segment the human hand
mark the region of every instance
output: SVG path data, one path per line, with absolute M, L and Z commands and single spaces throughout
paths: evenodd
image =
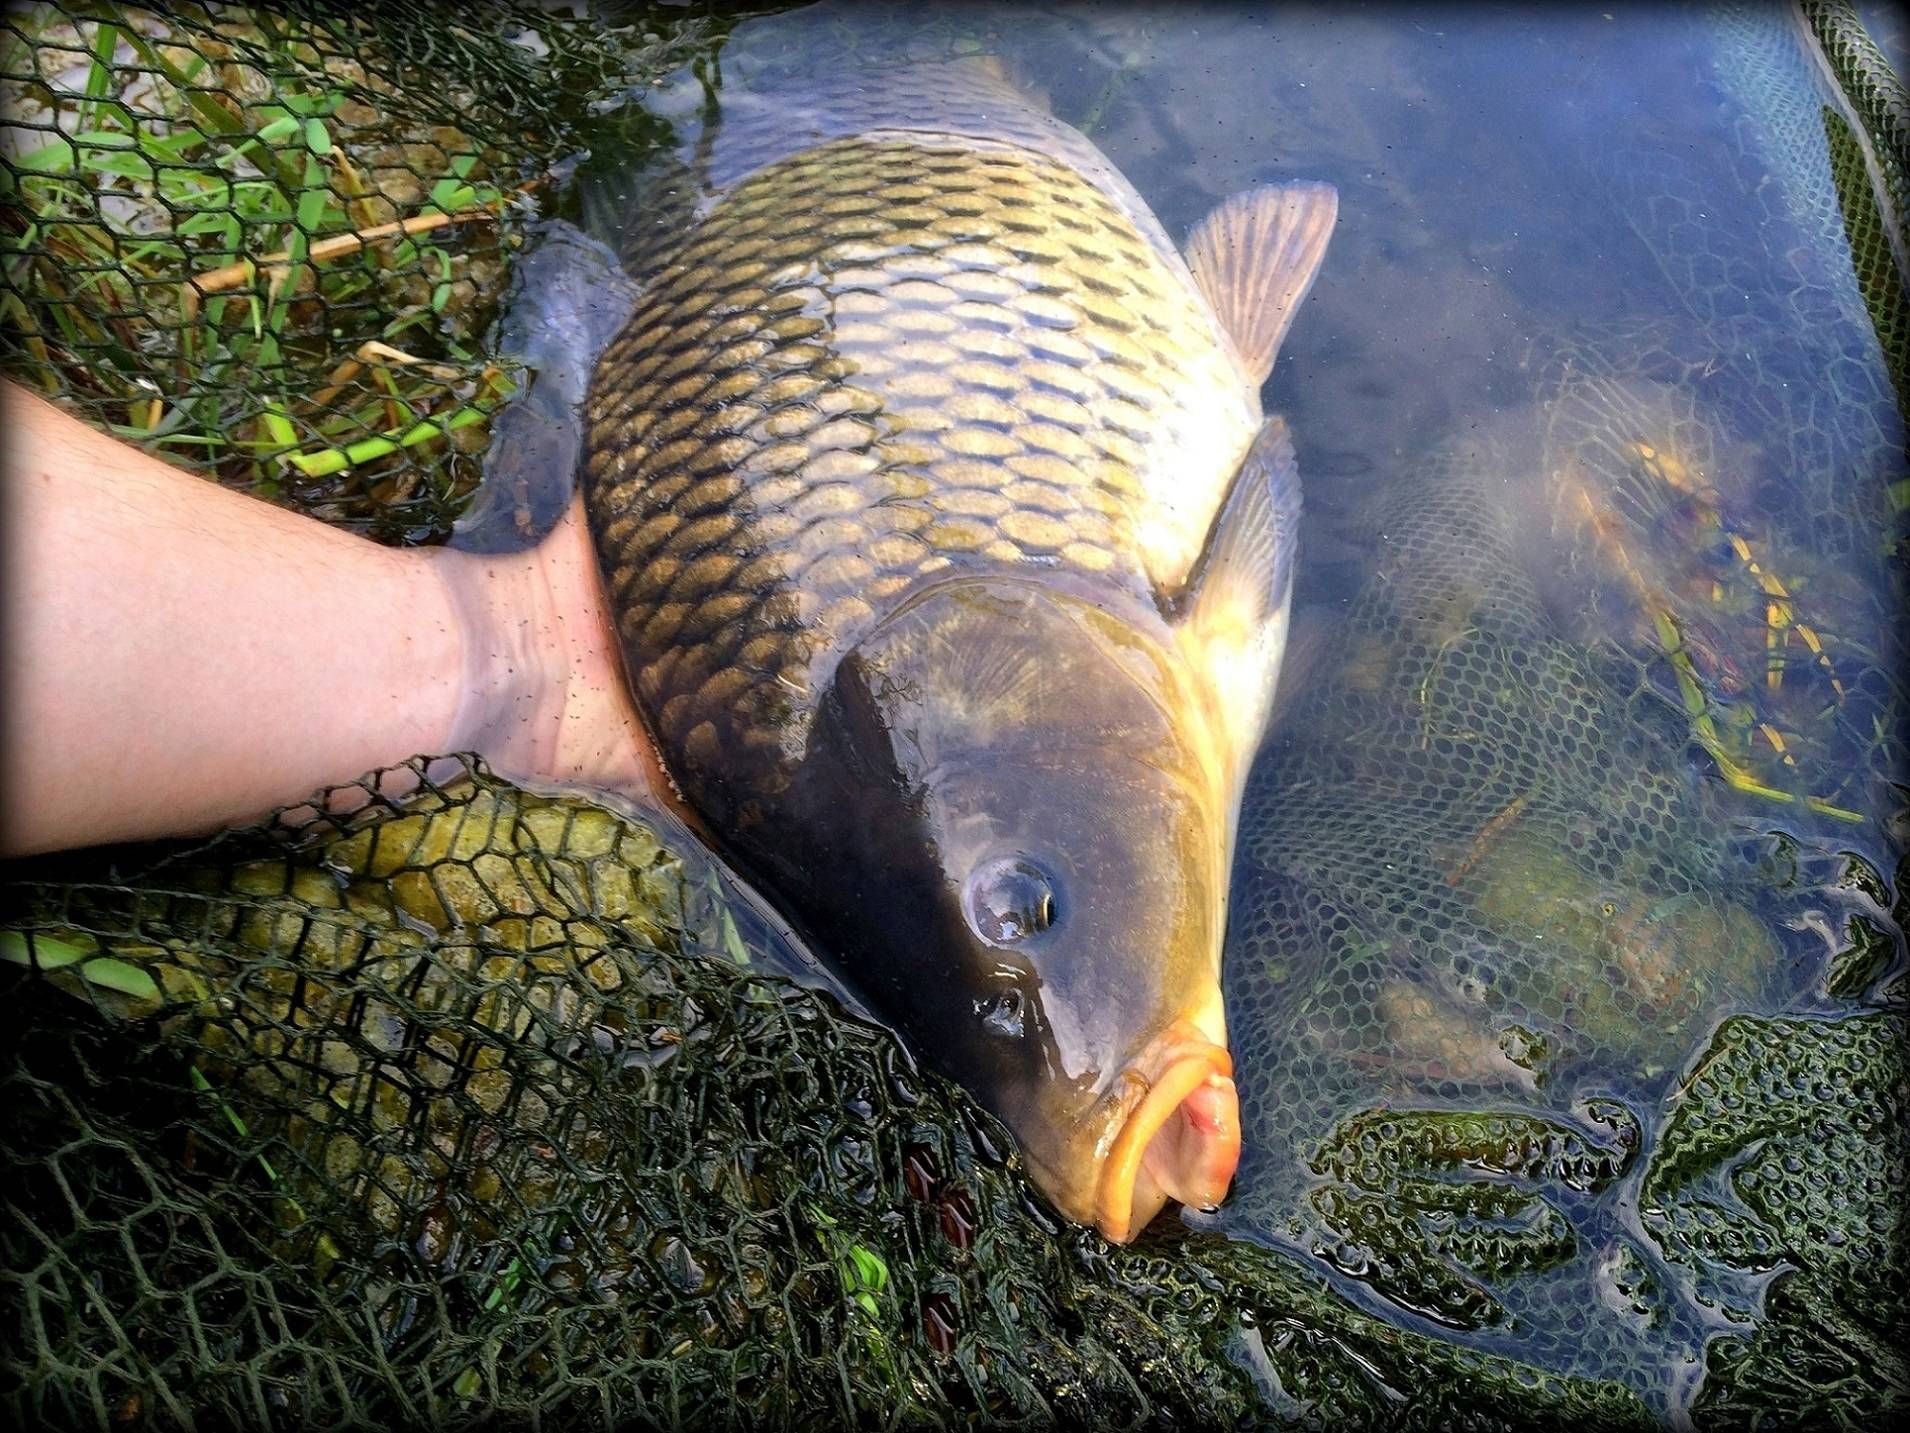
M 0 855 L 212 831 L 302 801 L 319 788 L 418 756 L 475 750 L 505 777 L 542 786 L 583 786 L 639 798 L 668 792 L 621 677 L 615 637 L 578 502 L 536 549 L 492 556 L 382 546 L 191 475 L 99 432 L 11 384 L 0 384 L 7 436 L 0 566 Z
M 614 627 L 578 495 L 553 530 L 536 547 L 520 553 L 486 556 L 439 549 L 424 554 L 450 595 L 461 641 L 463 697 L 453 723 L 449 749 L 478 751 L 499 775 L 521 783 L 589 788 L 639 798 L 663 795 L 669 787 L 625 683 Z

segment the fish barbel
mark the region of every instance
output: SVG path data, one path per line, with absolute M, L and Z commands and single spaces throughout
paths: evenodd
M 1285 424 L 1263 416 L 1257 394 L 1324 251 L 1338 201 L 1323 183 L 1264 186 L 1224 202 L 1177 252 L 1139 196 L 1086 139 L 1029 103 L 987 64 L 925 64 L 784 101 L 735 100 L 703 157 L 694 204 L 645 231 L 637 307 L 597 364 L 587 403 L 583 477 L 587 510 L 634 697 L 679 793 L 704 827 L 931 1065 L 965 1084 L 1012 1127 L 1034 1176 L 1064 1213 L 1124 1241 L 1171 1199 L 1209 1207 L 1224 1197 L 1239 1154 L 1239 1123 L 1218 976 L 1234 824 L 1284 646 L 1299 497 Z

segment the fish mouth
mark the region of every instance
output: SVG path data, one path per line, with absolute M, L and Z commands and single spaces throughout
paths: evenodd
M 1233 1178 L 1241 1148 L 1240 1121 L 1230 1053 L 1183 1020 L 1164 1033 L 1122 1075 L 1113 1116 L 1120 1126 L 1102 1167 L 1095 1198 L 1094 1223 L 1109 1240 L 1122 1244 L 1137 1236 L 1170 1199 L 1192 1207 L 1211 1208 L 1222 1200 Z

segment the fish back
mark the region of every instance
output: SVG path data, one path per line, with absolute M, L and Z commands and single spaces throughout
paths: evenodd
M 627 326 L 601 358 L 589 403 L 584 489 L 634 693 L 683 793 L 713 822 L 735 831 L 770 816 L 801 755 L 814 701 L 839 655 L 917 590 L 961 576 L 995 574 L 1088 584 L 1141 610 L 1150 603 L 1176 490 L 1186 490 L 1183 566 L 1197 547 L 1221 472 L 1176 483 L 1190 446 L 1231 425 L 1236 455 L 1259 416 L 1208 307 L 1151 237 L 1100 185 L 1052 154 L 997 139 L 890 129 L 833 138 L 765 164 L 707 207 L 657 267 Z

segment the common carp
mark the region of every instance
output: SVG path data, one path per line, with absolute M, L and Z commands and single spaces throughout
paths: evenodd
M 1258 394 L 1321 259 L 1338 209 L 1334 189 L 1311 181 L 1261 187 L 1227 200 L 1176 250 L 1137 192 L 1084 137 L 1026 100 L 995 66 L 965 61 L 838 78 L 805 95 L 733 96 L 676 200 L 646 207 L 640 243 L 625 243 L 642 295 L 597 364 L 585 408 L 584 499 L 633 695 L 680 796 L 712 837 L 930 1064 L 969 1087 L 1014 1130 L 1031 1171 L 1061 1211 L 1118 1241 L 1132 1238 L 1170 1199 L 1210 1207 L 1225 1195 L 1239 1155 L 1239 1121 L 1218 976 L 1233 835 L 1245 772 L 1262 732 L 1285 642 L 1300 495 L 1285 423 L 1263 415 Z

